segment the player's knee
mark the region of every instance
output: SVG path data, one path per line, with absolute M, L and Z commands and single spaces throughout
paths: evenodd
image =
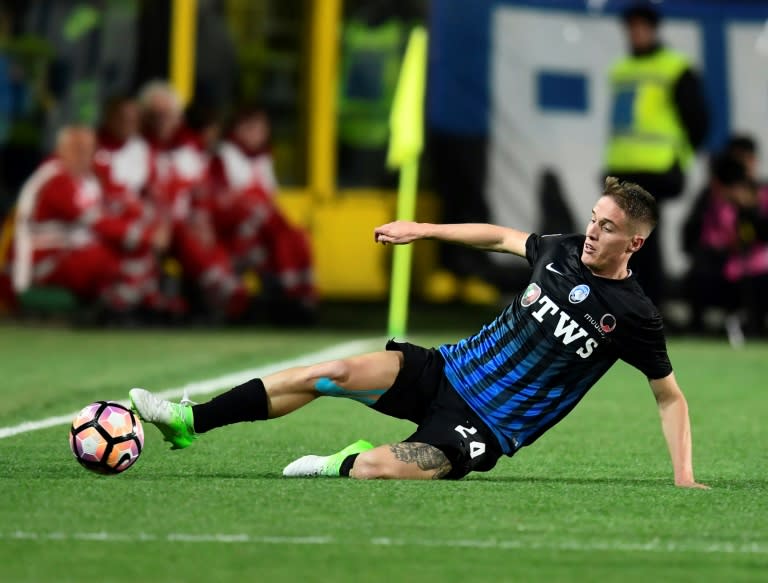
M 376 450 L 371 450 L 358 455 L 349 476 L 355 479 L 391 479 L 398 478 L 396 464 L 392 463 L 379 454 Z
M 349 378 L 351 368 L 349 362 L 345 359 L 338 359 L 336 360 L 327 362 L 311 366 L 304 369 L 303 375 L 305 381 L 314 381 L 319 378 L 328 378 L 335 382 L 343 382 Z
M 338 359 L 328 363 L 328 372 L 327 376 L 337 382 L 343 382 L 349 379 L 351 371 L 351 366 L 348 359 Z

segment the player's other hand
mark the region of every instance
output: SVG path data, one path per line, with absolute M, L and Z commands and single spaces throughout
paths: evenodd
M 384 244 L 406 244 L 421 238 L 424 236 L 420 224 L 415 222 L 407 221 L 395 221 L 376 228 L 374 232 L 376 242 Z
M 674 486 L 681 488 L 697 489 L 701 489 L 706 490 L 711 489 L 710 486 L 698 483 L 693 480 L 685 480 L 683 481 L 676 481 Z

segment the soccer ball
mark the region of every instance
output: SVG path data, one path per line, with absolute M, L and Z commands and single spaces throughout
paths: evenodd
M 97 401 L 83 408 L 75 417 L 71 425 L 69 441 L 72 453 L 80 464 L 91 471 L 103 474 L 116 474 L 124 471 L 133 465 L 140 455 L 144 444 L 144 434 L 140 420 L 131 410 L 117 403 L 102 401 Z

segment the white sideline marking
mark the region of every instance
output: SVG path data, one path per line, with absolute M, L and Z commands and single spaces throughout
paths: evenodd
M 185 393 L 190 396 L 208 394 L 224 388 L 230 388 L 256 377 L 262 377 L 283 369 L 319 361 L 335 359 L 353 355 L 383 345 L 383 341 L 379 339 L 365 339 L 352 341 L 332 346 L 328 348 L 285 360 L 268 364 L 258 367 L 190 383 L 158 392 L 158 396 L 164 399 L 177 399 L 182 397 Z M 0 439 L 11 437 L 16 435 L 38 430 L 71 423 L 78 411 L 69 414 L 50 417 L 40 420 L 23 422 L 17 425 L 0 428 Z M 116 401 L 127 406 L 128 400 Z
M 396 547 L 402 546 L 440 548 L 468 548 L 502 550 L 555 550 L 585 552 L 603 551 L 608 552 L 665 553 L 682 553 L 768 555 L 768 544 L 756 542 L 735 543 L 720 541 L 700 541 L 690 540 L 682 541 L 655 539 L 642 541 L 598 540 L 589 541 L 569 540 L 530 540 L 464 539 L 450 540 L 428 539 L 396 539 L 385 537 L 376 537 L 365 540 L 356 539 L 354 543 L 330 536 L 258 536 L 246 534 L 207 534 L 175 533 L 161 534 L 141 533 L 79 532 L 72 533 L 54 532 L 16 531 L 0 534 L 0 540 L 72 541 L 127 542 L 179 542 L 192 543 L 294 545 L 336 545 L 347 544 Z

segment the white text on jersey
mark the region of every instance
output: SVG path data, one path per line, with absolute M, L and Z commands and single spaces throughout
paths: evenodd
M 560 339 L 563 344 L 567 346 L 573 342 L 582 338 L 587 338 L 586 342 L 575 352 L 582 358 L 585 359 L 592 355 L 593 351 L 598 345 L 598 341 L 589 336 L 588 332 L 583 328 L 565 312 L 560 309 L 547 295 L 543 295 L 537 303 L 540 307 L 536 310 L 532 312 L 532 316 L 543 324 L 545 316 L 554 316 L 559 314 L 559 318 L 554 333 L 555 337 Z

